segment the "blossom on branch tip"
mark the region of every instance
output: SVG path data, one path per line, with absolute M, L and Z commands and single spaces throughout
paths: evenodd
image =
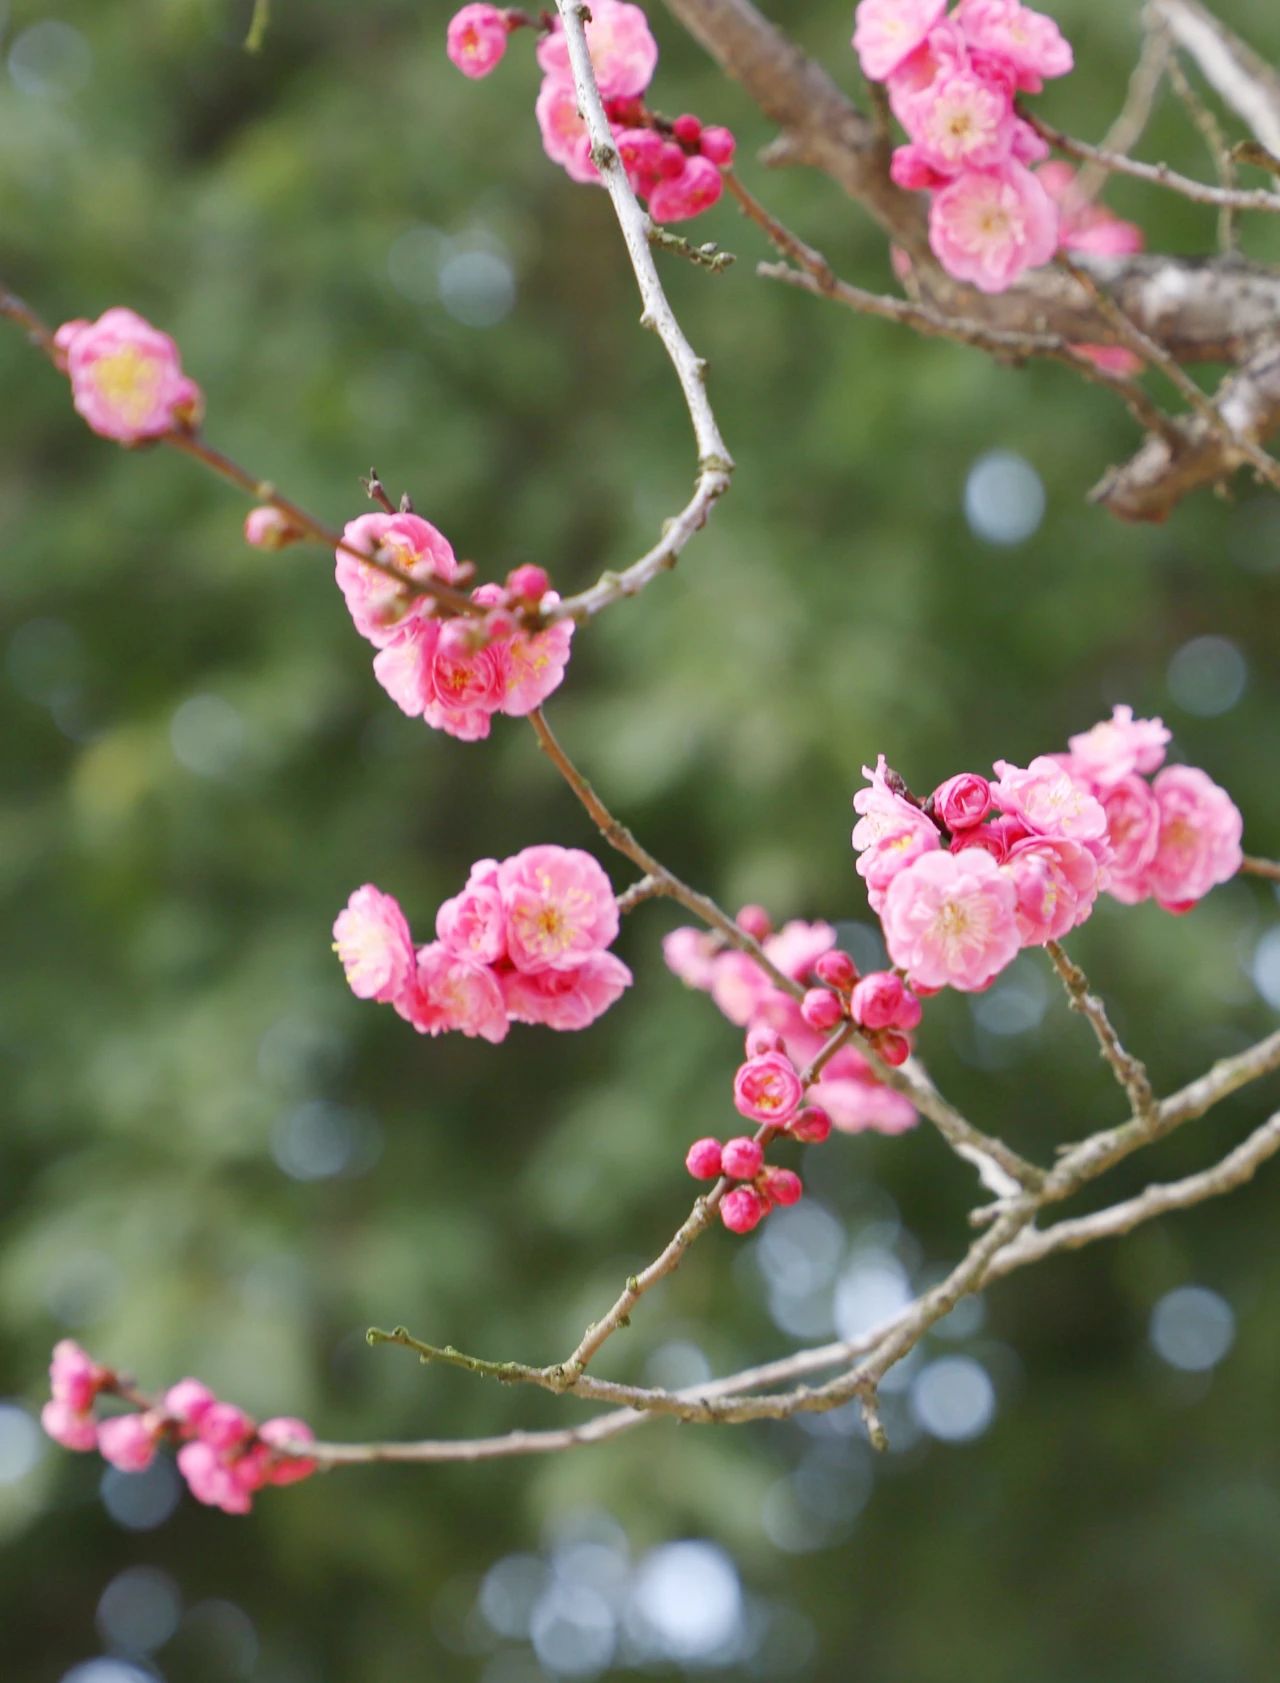
M 1013 68 L 1019 90 L 1029 93 L 1041 92 L 1043 81 L 1068 74 L 1075 64 L 1072 49 L 1052 19 L 1014 0 L 960 0 L 957 17 L 971 47 Z
M 334 945 L 353 993 L 358 997 L 391 1003 L 403 994 L 413 975 L 415 960 L 409 928 L 397 900 L 368 883 L 352 894 L 345 909 L 340 913 L 333 926 Z
M 711 1137 L 706 1137 L 694 1142 L 686 1154 L 686 1168 L 693 1178 L 701 1180 L 714 1180 L 720 1177 L 722 1166 L 722 1148 L 719 1141 Z
M 1181 765 L 1163 768 L 1155 778 L 1151 788 L 1160 813 L 1160 829 L 1155 853 L 1143 880 L 1150 895 L 1166 910 L 1183 913 L 1211 890 L 1239 872 L 1243 857 L 1241 848 L 1242 816 L 1230 797 L 1200 769 Z
M 451 544 L 432 524 L 411 513 L 368 513 L 348 522 L 343 531 L 345 548 L 335 551 L 335 577 L 357 630 L 376 647 L 383 648 L 391 642 L 406 619 L 424 616 L 431 610 L 430 598 L 415 594 L 396 579 L 360 561 L 352 549 L 386 562 L 421 586 L 433 579 L 452 586 L 460 572 Z
M 594 857 L 579 850 L 547 845 L 527 848 L 499 866 L 498 885 L 507 922 L 509 955 L 515 968 L 530 972 L 571 969 L 590 955 L 609 946 L 618 934 L 619 914 L 610 882 Z
M 120 307 L 107 310 L 96 322 L 76 321 L 65 323 L 54 336 L 55 351 L 70 377 L 74 406 L 94 432 L 127 445 L 153 440 L 173 431 L 194 429 L 203 414 L 203 397 L 198 386 L 182 372 L 179 350 L 173 340 L 131 309 Z
M 466 4 L 450 21 L 447 30 L 447 54 L 453 64 L 466 76 L 476 80 L 488 75 L 503 57 L 508 44 L 509 26 L 505 12 L 492 4 Z

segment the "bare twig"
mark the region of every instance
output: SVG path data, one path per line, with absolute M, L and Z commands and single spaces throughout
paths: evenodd
M 1196 61 L 1207 81 L 1248 126 L 1258 141 L 1273 154 L 1280 154 L 1280 74 L 1197 0 L 1151 0 L 1149 11 L 1165 23 L 1180 46 Z
M 1038 115 L 1023 109 L 1020 114 L 1048 143 L 1069 156 L 1088 162 L 1109 173 L 1120 174 L 1172 191 L 1191 201 L 1211 207 L 1280 213 L 1280 195 L 1265 189 L 1245 189 L 1216 187 L 1179 173 L 1163 162 L 1148 164 L 1077 139 L 1055 128 Z
M 1244 873 L 1254 875 L 1275 882 L 1280 882 L 1280 862 L 1249 856 L 1245 856 L 1241 869 Z
M 1091 991 L 1087 977 L 1081 968 L 1072 961 L 1057 941 L 1048 941 L 1045 949 L 1066 990 L 1071 1008 L 1085 1016 L 1096 1035 L 1102 1055 L 1129 1099 L 1133 1115 L 1141 1121 L 1149 1123 L 1155 1118 L 1156 1102 L 1147 1070 L 1142 1062 L 1127 1052 L 1110 1020 L 1104 1002 Z
M 584 19 L 591 14 L 581 0 L 555 0 L 563 25 L 578 102 L 590 139 L 593 159 L 614 208 L 642 300 L 642 324 L 657 334 L 673 366 L 690 415 L 698 456 L 698 479 L 692 499 L 667 528 L 660 543 L 622 573 L 605 575 L 591 590 L 563 602 L 547 617 L 586 620 L 610 602 L 638 593 L 662 571 L 673 566 L 686 542 L 704 523 L 715 503 L 729 488 L 734 465 L 715 418 L 706 388 L 707 364 L 693 350 L 674 315 L 661 283 L 651 247 L 653 225 L 637 201 L 616 148 L 595 80 L 585 36 Z
M 1171 84 L 1203 138 L 1219 178 L 1219 185 L 1230 192 L 1236 189 L 1236 173 L 1232 155 L 1216 117 L 1193 87 L 1175 53 L 1169 58 L 1168 69 Z M 1226 254 L 1235 253 L 1239 247 L 1237 212 L 1231 205 L 1223 205 L 1218 212 L 1219 247 Z
M 1100 149 L 1107 153 L 1129 154 L 1144 133 L 1156 104 L 1171 51 L 1171 42 L 1166 30 L 1158 25 L 1144 29 L 1141 52 L 1131 75 L 1122 109 L 1104 137 Z M 1075 180 L 1074 190 L 1082 202 L 1089 202 L 1096 197 L 1106 179 L 1107 171 L 1096 163 L 1085 165 Z

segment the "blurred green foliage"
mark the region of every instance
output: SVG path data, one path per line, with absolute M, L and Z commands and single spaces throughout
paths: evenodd
M 256 1412 L 301 1412 L 328 1437 L 454 1435 L 581 1418 L 577 1404 L 509 1392 L 363 1345 L 370 1320 L 530 1361 L 559 1356 L 687 1208 L 686 1141 L 726 1125 L 735 1033 L 662 970 L 663 906 L 638 910 L 621 941 L 638 985 L 587 1038 L 517 1030 L 505 1046 L 426 1040 L 349 995 L 327 946 L 331 917 L 365 879 L 397 893 L 420 931 L 474 859 L 546 839 L 602 848 L 517 721 L 478 748 L 423 731 L 389 706 L 316 551 L 264 557 L 241 544 L 236 496 L 164 451 L 121 452 L 81 428 L 50 369 L 10 330 L 0 336 L 4 931 L 0 1389 L 35 1409 L 50 1344 L 68 1332 L 153 1385 L 193 1371 Z M 471 1468 L 351 1471 L 264 1498 L 250 1521 L 181 1505 L 161 1529 L 129 1531 L 102 1507 L 99 1463 L 50 1451 L 0 1492 L 5 1676 L 47 1683 L 102 1649 L 94 1607 L 122 1568 L 162 1565 L 189 1611 L 154 1665 L 175 1683 L 250 1677 L 280 1683 L 524 1682 L 542 1675 L 522 1642 L 500 1642 L 474 1614 L 476 1586 L 495 1561 L 608 1512 L 637 1552 L 686 1535 L 726 1548 L 773 1635 L 719 1675 L 818 1680 L 1238 1683 L 1275 1669 L 1280 1266 L 1269 1244 L 1276 1171 L 1228 1201 L 1008 1281 L 964 1344 L 996 1382 L 997 1417 L 973 1444 L 930 1444 L 891 1397 L 900 1446 L 867 1490 L 859 1445 L 800 1429 L 650 1429 L 574 1456 Z M 1171 722 L 1178 751 L 1234 791 L 1255 852 L 1280 849 L 1276 748 L 1280 500 L 1196 498 L 1163 529 L 1126 529 L 1086 505 L 1086 487 L 1135 443 L 1124 409 L 1056 367 L 1017 372 L 755 280 L 756 234 L 722 207 L 698 228 L 741 254 L 725 277 L 664 263 L 672 298 L 710 374 L 739 482 L 673 575 L 584 634 L 551 718 L 590 775 L 660 857 L 728 903 L 762 899 L 778 914 L 867 919 L 848 847 L 850 793 L 879 749 L 917 783 L 1056 747 L 1122 698 Z M 127 301 L 175 334 L 209 397 L 209 437 L 336 523 L 357 514 L 370 462 L 490 574 L 536 559 L 568 590 L 637 555 L 688 491 L 693 454 L 674 381 L 647 334 L 606 202 L 548 165 L 537 142 L 526 39 L 487 85 L 468 85 L 442 56 L 447 4 L 278 0 L 260 57 L 240 50 L 251 7 L 222 0 L 12 0 L 0 76 L 0 220 L 5 278 L 55 321 Z M 1269 1027 L 1249 967 L 1278 909 L 1269 891 L 1240 883 L 1177 922 L 1148 907 L 1100 914 L 1074 945 L 1164 1089 Z M 1024 1032 L 1000 1034 L 963 998 L 931 1006 L 921 1045 L 944 1091 L 1032 1155 L 1120 1111 L 1088 1036 L 1024 959 L 1009 1000 L 1034 1003 Z M 974 1186 L 932 1134 L 834 1141 L 805 1170 L 852 1245 L 886 1233 L 917 1280 L 959 1254 Z M 712 1236 L 611 1349 L 602 1371 L 633 1379 L 700 1347 L 716 1372 L 794 1345 L 771 1321 L 758 1250 Z M 734 125 L 751 182 L 852 279 L 889 284 L 883 241 L 826 180 L 752 166 L 768 128 L 657 7 L 660 104 Z M 1082 68 L 1043 99 L 1050 119 L 1096 137 L 1122 100 L 1140 6 L 1061 0 Z M 1237 1314 L 1236 1346 L 1213 1377 L 1175 1373 L 1147 1345 L 1151 1306 L 1188 1280 L 1220 1292 Z M 990 449 L 1015 450 L 1044 482 L 1044 523 L 1018 545 L 984 543 L 963 515 L 967 475 Z M 1266 1112 L 1252 1093 L 1116 1177 L 1122 1192 L 1206 1163 Z M 1168 673 L 1175 651 L 1201 636 L 1228 640 L 1246 665 L 1240 700 L 1212 716 Z M 1110 197 L 1165 249 L 1207 250 L 1212 215 L 1122 182 Z M 846 6 L 796 0 L 787 21 L 853 87 Z M 1164 102 L 1146 154 L 1207 172 L 1186 115 Z M 1220 10 L 1275 57 L 1280 21 L 1240 0 Z M 1275 229 L 1248 227 L 1249 249 L 1277 256 Z

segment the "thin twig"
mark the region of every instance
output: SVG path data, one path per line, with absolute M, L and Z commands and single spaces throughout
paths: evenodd
M 619 156 L 596 83 L 583 27 L 590 12 L 581 0 L 555 0 L 564 30 L 578 104 L 591 142 L 592 158 L 608 193 L 623 236 L 642 301 L 641 324 L 655 332 L 670 359 L 690 415 L 698 457 L 698 479 L 693 498 L 664 533 L 662 541 L 623 573 L 607 574 L 592 589 L 562 603 L 547 617 L 585 620 L 609 603 L 636 593 L 675 562 L 688 539 L 704 524 L 713 505 L 729 488 L 734 465 L 715 418 L 706 387 L 707 365 L 690 346 L 665 295 L 651 248 L 651 221 L 638 203 Z
M 1191 84 L 1175 52 L 1169 57 L 1168 68 L 1170 82 L 1204 140 L 1223 188 L 1233 192 L 1236 188 L 1237 179 L 1231 153 L 1216 117 Z M 1218 212 L 1219 248 L 1228 256 L 1239 250 L 1238 213 L 1231 205 L 1223 205 Z
M 1168 32 L 1157 24 L 1144 30 L 1142 47 L 1130 79 L 1121 111 L 1105 135 L 1100 148 L 1104 153 L 1129 154 L 1140 139 L 1150 120 L 1160 89 L 1171 49 Z M 1073 191 L 1082 203 L 1092 202 L 1106 180 L 1107 170 L 1097 163 L 1086 164 L 1076 179 Z
M 1181 47 L 1195 59 L 1207 81 L 1250 128 L 1258 140 L 1273 153 L 1280 153 L 1280 73 L 1197 0 L 1151 0 L 1151 11 L 1166 24 Z
M 1164 163 L 1148 164 L 1077 139 L 1053 127 L 1038 115 L 1021 108 L 1020 114 L 1048 143 L 1069 156 L 1092 163 L 1109 173 L 1125 175 L 1174 192 L 1194 202 L 1213 207 L 1280 213 L 1280 195 L 1265 189 L 1230 189 L 1214 186 L 1183 175 Z
M 1245 856 L 1241 867 L 1242 873 L 1254 875 L 1275 882 L 1280 882 L 1280 862 L 1265 859 L 1258 857 Z
M 1058 942 L 1051 940 L 1045 944 L 1045 949 L 1067 992 L 1071 1009 L 1085 1016 L 1096 1035 L 1102 1055 L 1129 1099 L 1133 1114 L 1139 1121 L 1150 1122 L 1155 1115 L 1157 1106 L 1150 1079 L 1144 1064 L 1126 1050 L 1109 1018 L 1104 1002 L 1091 991 L 1087 976 L 1069 957 Z

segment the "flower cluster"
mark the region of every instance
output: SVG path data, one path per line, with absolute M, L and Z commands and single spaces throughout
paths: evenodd
M 54 354 L 70 380 L 75 409 L 95 432 L 129 446 L 149 441 L 175 430 L 189 430 L 198 425 L 203 413 L 203 395 L 195 382 L 184 374 L 175 342 L 129 308 L 109 308 L 96 322 L 78 319 L 63 324 L 54 335 Z
M 853 43 L 867 78 L 886 84 L 890 106 L 910 138 L 892 157 L 892 177 L 901 187 L 931 192 L 930 245 L 946 271 L 990 294 L 1008 289 L 1024 271 L 1050 261 L 1059 244 L 1059 208 L 1046 186 L 1028 167 L 1045 159 L 1048 147 L 1015 109 L 1016 94 L 1040 92 L 1045 79 L 1062 76 L 1073 68 L 1073 51 L 1052 20 L 1014 0 L 962 0 L 948 17 L 946 0 L 860 0 Z
M 732 162 L 735 139 L 724 127 L 704 126 L 696 116 L 686 114 L 669 121 L 648 108 L 643 99 L 657 66 L 658 50 L 642 8 L 621 0 L 594 0 L 585 33 L 595 75 L 618 152 L 632 186 L 658 222 L 689 220 L 714 205 L 724 191 L 721 170 Z M 576 181 L 590 184 L 599 180 L 587 129 L 578 107 L 562 21 L 549 19 L 537 45 L 537 61 L 544 75 L 535 110 L 545 152 Z M 483 4 L 469 4 L 456 14 L 448 28 L 448 56 L 463 73 L 476 78 L 489 73 L 504 55 L 508 33 L 529 20 L 522 14 Z
M 178 1445 L 177 1465 L 195 1499 L 237 1515 L 249 1512 L 254 1493 L 267 1486 L 293 1484 L 315 1471 L 315 1461 L 288 1453 L 287 1446 L 315 1441 L 311 1429 L 299 1419 L 280 1417 L 257 1424 L 240 1407 L 219 1400 L 207 1386 L 191 1377 L 177 1382 L 155 1402 L 140 1398 L 111 1370 L 98 1364 L 72 1340 L 63 1340 L 54 1348 L 50 1371 L 52 1396 L 40 1415 L 46 1433 L 65 1448 L 83 1452 L 96 1450 L 111 1464 L 124 1472 L 138 1472 L 149 1466 L 162 1442 Z M 97 1419 L 94 1410 L 99 1395 L 116 1396 L 134 1405 L 132 1411 Z
M 456 1031 L 497 1044 L 505 1039 L 511 1022 L 540 1024 L 562 1031 L 584 1029 L 612 1005 L 633 980 L 629 969 L 608 949 L 619 931 L 619 913 L 609 880 L 594 858 L 582 851 L 547 845 L 528 848 L 501 863 L 486 859 L 475 864 L 461 893 L 440 906 L 436 919 L 437 940 L 416 949 L 398 901 L 369 884 L 355 891 L 333 926 L 334 945 L 356 996 L 390 1004 L 421 1033 Z
M 984 989 L 1021 949 L 1059 939 L 1088 918 L 1101 891 L 1129 904 L 1152 897 L 1167 910 L 1183 912 L 1241 867 L 1241 816 L 1227 794 L 1195 767 L 1162 767 L 1169 735 L 1160 720 L 1136 720 L 1130 708 L 1120 706 L 1110 719 L 1071 739 L 1069 753 L 1036 757 L 1026 769 L 998 760 L 994 780 L 966 772 L 950 778 L 920 803 L 880 756 L 867 788 L 856 794 L 853 843 L 872 907 L 880 915 L 890 958 L 919 993 L 947 986 L 970 992 Z
M 523 717 L 540 705 L 562 682 L 574 631 L 571 620 L 559 620 L 539 631 L 525 630 L 516 610 L 551 608 L 558 600 L 543 569 L 526 564 L 511 571 L 504 587 L 492 582 L 474 588 L 470 598 L 484 613 L 442 617 L 428 588 L 419 593 L 398 578 L 360 561 L 359 554 L 368 554 L 425 588 L 434 580 L 449 586 L 465 584 L 470 568 L 458 562 L 448 541 L 434 526 L 413 513 L 368 513 L 348 523 L 342 532 L 346 548 L 336 551 L 336 579 L 357 630 L 377 649 L 372 668 L 379 683 L 405 713 L 466 742 L 487 738 L 494 713 Z M 273 538 L 278 528 L 264 521 L 257 542 Z
M 676 929 L 664 939 L 664 955 L 669 968 L 688 986 L 708 993 L 730 1022 L 747 1029 L 749 1047 L 755 1035 L 776 1036 L 784 1053 L 796 1067 L 803 1067 L 817 1055 L 842 1016 L 862 1024 L 850 1002 L 860 980 L 853 958 L 835 947 L 835 930 L 828 924 L 793 921 L 774 933 L 766 911 L 751 905 L 738 913 L 739 926 L 761 941 L 764 954 L 777 969 L 812 994 L 824 985 L 835 992 L 836 1015 L 807 997 L 804 1005 L 779 988 L 750 956 L 724 945 L 720 938 L 693 928 Z M 862 1051 L 852 1044 L 842 1046 L 827 1060 L 807 1096 L 841 1132 L 899 1134 L 915 1125 L 916 1113 L 908 1098 L 882 1084 Z M 872 1041 L 887 1062 L 902 1062 L 895 1039 Z

